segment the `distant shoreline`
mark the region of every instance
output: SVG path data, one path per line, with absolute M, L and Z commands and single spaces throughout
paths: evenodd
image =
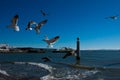
M 59 53 L 66 53 L 71 51 L 65 50 L 59 50 L 52 48 L 38 48 L 24 47 L 26 48 L 22 47 L 24 48 L 14 48 L 4 49 L 0 49 L 0 53 L 44 53 L 48 52 Z M 120 51 L 120 49 L 115 49 L 117 50 L 113 49 L 114 50 L 110 49 L 101 49 L 99 50 L 80 50 L 83 51 L 91 51 L 89 52 L 94 51 L 92 52 L 97 51 Z

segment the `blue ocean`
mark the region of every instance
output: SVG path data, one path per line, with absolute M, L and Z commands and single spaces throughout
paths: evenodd
M 64 53 L 53 53 L 49 52 L 45 53 L 0 53 L 0 80 L 120 80 L 120 51 L 118 50 L 83 50 L 81 51 L 80 52 L 80 65 L 95 67 L 94 69 L 90 69 L 92 70 L 78 68 L 67 65 L 68 64 L 73 64 L 73 66 L 76 62 L 76 60 L 75 56 L 72 56 L 68 57 L 65 59 L 61 58 L 66 54 Z M 53 61 L 49 62 L 45 62 L 41 59 L 44 57 L 48 57 Z

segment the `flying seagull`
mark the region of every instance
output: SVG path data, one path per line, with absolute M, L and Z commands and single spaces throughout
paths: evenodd
M 42 10 L 40 10 L 43 16 L 48 16 L 48 14 L 47 14 Z
M 47 35 L 46 37 L 47 38 L 42 41 L 45 41 L 48 45 L 48 47 L 53 47 L 53 45 L 60 37 L 61 36 L 57 36 L 51 39 L 48 39 Z
M 70 56 L 76 56 L 76 51 L 70 51 L 66 53 L 62 58 L 64 59 Z
M 114 16 L 107 17 L 104 19 L 110 19 L 117 20 L 118 19 L 118 15 L 116 15 Z
M 40 29 L 43 25 L 47 23 L 48 20 L 46 20 L 48 19 L 44 20 L 37 24 L 36 25 L 34 28 L 37 33 L 39 34 L 40 33 Z
M 75 49 L 65 47 L 66 53 L 62 58 L 64 59 L 70 56 L 76 56 L 76 50 L 73 50 Z
M 37 23 L 31 20 L 30 22 L 29 20 L 26 30 L 32 30 L 31 25 L 36 24 L 37 24 Z
M 18 24 L 18 20 L 19 16 L 17 15 L 15 15 L 12 20 L 11 23 L 12 24 L 7 27 L 12 28 L 16 31 L 20 31 L 19 26 L 16 24 Z
M 50 63 L 51 59 L 48 57 L 44 57 L 41 59 L 45 61 L 43 62 L 48 62 L 49 61 Z

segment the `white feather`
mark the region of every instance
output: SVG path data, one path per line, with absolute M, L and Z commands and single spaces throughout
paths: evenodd
M 15 31 L 20 31 L 19 26 L 16 25 L 14 28 Z
M 32 28 L 29 28 L 29 30 L 32 30 Z

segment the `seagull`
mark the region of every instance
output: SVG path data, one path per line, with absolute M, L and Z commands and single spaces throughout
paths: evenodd
M 31 20 L 30 22 L 29 20 L 26 30 L 32 30 L 31 25 L 36 24 L 37 24 L 37 23 Z
M 41 59 L 45 61 L 43 62 L 48 62 L 49 61 L 50 63 L 51 59 L 47 57 L 44 57 Z
M 47 23 L 48 20 L 46 20 L 48 19 L 44 20 L 37 24 L 36 25 L 34 28 L 37 33 L 39 34 L 40 33 L 40 29 L 43 25 Z
M 117 20 L 118 19 L 118 15 L 116 15 L 114 16 L 107 17 L 104 19 L 110 19 Z
M 42 9 L 41 12 L 43 16 L 48 16 L 48 14 L 46 14 Z
M 76 52 L 77 51 L 73 50 L 68 52 L 62 57 L 64 59 L 70 56 L 76 56 Z
M 60 37 L 61 36 L 57 36 L 51 39 L 48 39 L 47 35 L 46 37 L 47 38 L 42 41 L 44 41 L 49 45 L 47 46 L 53 47 L 52 43 L 53 45 Z
M 15 15 L 12 20 L 11 23 L 12 24 L 7 27 L 15 29 L 13 30 L 16 31 L 20 31 L 19 26 L 16 24 L 18 24 L 18 20 L 19 16 L 17 15 Z

